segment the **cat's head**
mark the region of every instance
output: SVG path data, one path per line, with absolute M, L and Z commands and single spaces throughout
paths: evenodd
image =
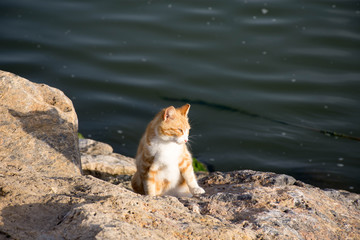
M 190 127 L 188 120 L 188 115 L 190 104 L 186 104 L 179 108 L 171 106 L 162 110 L 159 115 L 160 119 L 160 123 L 157 130 L 157 133 L 160 138 L 166 141 L 173 141 L 179 143 L 177 144 L 182 144 L 188 142 L 189 133 Z

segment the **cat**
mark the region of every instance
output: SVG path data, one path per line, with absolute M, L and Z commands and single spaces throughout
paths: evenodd
M 186 145 L 188 141 L 190 126 L 188 122 L 188 115 L 190 104 L 186 104 L 179 108 L 171 106 L 161 110 L 148 125 L 145 132 L 140 141 L 136 156 L 136 163 L 137 171 L 133 176 L 131 182 L 133 190 L 137 193 L 153 196 L 164 195 L 170 195 L 178 197 L 188 197 L 205 193 L 204 189 L 198 185 L 194 172 L 192 164 L 192 157 Z

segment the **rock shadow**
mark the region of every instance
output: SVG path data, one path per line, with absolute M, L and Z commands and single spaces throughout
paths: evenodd
M 24 113 L 20 112 L 10 109 L 8 110 L 11 115 L 17 119 L 20 126 L 25 132 L 34 137 L 42 141 L 62 155 L 81 170 L 81 165 L 79 147 L 78 138 L 75 134 L 75 126 L 71 123 L 62 118 L 56 108 L 53 108 L 47 111 L 33 111 Z
M 83 195 L 84 196 L 76 195 L 71 196 L 63 195 L 56 195 L 52 201 L 45 203 L 38 203 L 17 205 L 6 207 L 2 210 L 1 214 L 3 225 L 0 225 L 0 239 L 95 239 L 95 236 L 103 229 L 97 224 L 82 224 L 87 218 L 86 214 L 80 207 L 85 204 L 103 200 L 108 198 L 108 196 L 103 197 Z M 74 204 L 70 202 L 64 203 L 59 203 L 66 198 L 78 198 L 85 199 L 85 202 Z

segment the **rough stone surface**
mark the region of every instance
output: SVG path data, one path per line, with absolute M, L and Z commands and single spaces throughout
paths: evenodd
M 76 156 L 79 152 L 76 142 L 49 142 L 40 136 L 51 136 L 54 128 L 62 129 L 63 139 L 72 141 L 71 135 L 76 133 L 75 122 L 72 122 L 60 112 L 54 116 L 55 110 L 49 110 L 48 101 L 44 96 L 30 104 L 39 104 L 44 107 L 41 117 L 37 117 L 38 121 L 26 121 L 26 131 L 19 116 L 27 116 L 27 112 L 39 110 L 25 110 L 16 106 L 21 99 L 14 99 L 14 106 L 8 101 L 3 105 L 3 99 L 9 99 L 9 93 L 15 88 L 1 82 L 1 114 L 8 114 L 12 110 L 23 113 L 9 116 L 5 120 L 1 119 L 1 138 L 6 147 L 1 147 L 0 190 L 0 239 L 190 239 L 349 239 L 360 239 L 360 195 L 340 190 L 322 190 L 300 182 L 289 176 L 285 175 L 247 170 L 224 173 L 220 172 L 202 175 L 199 180 L 200 185 L 206 190 L 206 194 L 196 198 L 154 197 L 142 196 L 124 188 L 91 176 L 81 176 L 74 168 L 75 164 L 65 156 Z M 61 164 L 54 164 L 50 161 L 51 167 L 47 166 L 52 153 L 54 161 L 65 159 L 70 167 L 66 168 Z M 26 83 L 24 88 L 17 87 L 18 94 L 22 94 L 26 87 L 36 89 L 39 85 Z M 0 81 L 9 78 L 20 79 L 14 75 L 4 74 Z M 51 129 L 46 126 L 51 123 L 57 123 Z M 124 186 L 130 178 L 122 178 Z M 64 145 L 68 146 L 66 153 L 62 153 Z M 38 109 L 34 106 L 28 106 L 24 109 Z M 28 91 L 25 98 L 33 99 Z M 31 157 L 33 152 L 37 153 L 37 159 Z M 60 125 L 64 123 L 71 123 L 64 127 Z M 43 118 L 52 120 L 42 122 Z M 65 101 L 60 98 L 55 102 Z M 114 153 L 108 154 L 98 156 L 108 156 Z M 34 145 L 40 148 L 34 150 Z M 68 127 L 73 127 L 71 132 Z
M 26 178 L 26 189 L 19 189 L 13 186 L 21 185 L 25 182 L 13 179 L 3 187 L 4 194 L 1 198 L 0 236 L 6 237 L 10 239 L 206 239 L 210 237 L 214 239 L 233 239 L 237 236 L 246 236 L 243 231 L 228 223 L 210 216 L 197 214 L 190 211 L 175 197 L 152 197 L 140 196 L 125 189 L 92 177 L 82 177 L 60 178 Z M 4 202 L 9 204 L 3 207 Z
M 109 155 L 113 153 L 113 149 L 110 145 L 100 142 L 90 139 L 79 139 L 79 149 L 81 154 L 84 155 Z
M 224 173 L 220 172 L 198 175 L 200 185 L 206 190 L 206 194 L 196 198 L 179 198 L 178 200 L 192 212 L 204 216 L 211 216 L 242 231 L 242 235 L 252 239 L 360 239 L 360 195 L 346 191 L 329 189 L 323 190 L 295 180 L 293 177 L 281 174 L 248 170 L 242 170 Z M 128 179 L 122 178 L 125 183 Z
M 209 215 L 227 220 L 244 229 L 252 230 L 258 238 L 263 239 L 360 239 L 360 195 L 343 191 L 329 190 L 325 191 L 302 183 L 289 176 L 248 170 L 225 173 L 215 172 L 200 181 L 207 191 L 207 195 L 197 200 L 201 214 Z
M 117 153 L 113 153 L 113 148 L 109 145 L 104 143 L 89 139 L 79 139 L 79 143 L 81 155 L 82 169 L 83 167 L 84 172 L 98 175 L 100 178 L 104 178 L 103 174 L 104 175 L 110 175 L 114 176 L 119 175 L 133 175 L 136 171 L 135 159 L 128 157 L 122 155 Z
M 136 169 L 133 158 L 126 157 L 120 154 L 113 153 L 109 155 L 82 155 L 81 158 L 83 165 L 83 171 L 90 171 L 97 172 L 100 174 L 121 175 L 125 174 L 129 175 L 135 173 Z
M 4 173 L 14 174 L 30 172 L 35 172 L 43 175 L 47 175 L 55 173 L 66 176 L 73 176 L 80 175 L 80 171 L 81 167 L 77 133 L 78 123 L 77 117 L 72 102 L 59 90 L 43 84 L 36 84 L 8 72 L 0 71 L 0 167 L 0 171 Z
M 113 148 L 109 145 L 104 143 L 89 139 L 79 139 L 79 144 L 80 148 L 83 173 L 87 175 L 91 175 L 101 179 L 105 180 L 114 184 L 122 186 L 128 189 L 131 189 L 130 178 L 131 180 L 131 175 L 135 173 L 136 171 L 135 159 L 128 157 L 122 155 L 117 153 L 113 153 Z

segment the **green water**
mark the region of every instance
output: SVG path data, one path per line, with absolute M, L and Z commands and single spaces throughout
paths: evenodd
M 360 142 L 350 137 L 360 137 L 360 1 L 234 1 L 112 1 L 2 0 L 0 4 L 0 69 L 13 72 L 36 82 L 44 83 L 60 89 L 72 99 L 78 113 L 80 130 L 85 136 L 111 144 L 117 152 L 134 157 L 138 142 L 147 124 L 156 112 L 169 105 L 179 106 L 187 102 L 192 104 L 190 115 L 192 127 L 191 148 L 194 156 L 214 170 L 250 169 L 289 174 L 303 181 L 321 187 L 341 188 L 360 193 Z M 322 133 L 321 130 L 344 134 L 346 138 Z

